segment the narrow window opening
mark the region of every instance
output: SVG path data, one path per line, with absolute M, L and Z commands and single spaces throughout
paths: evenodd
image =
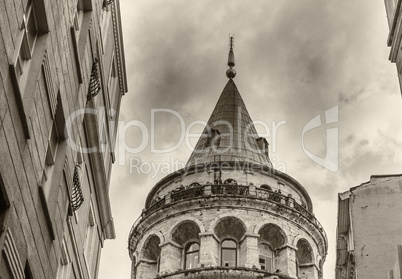
M 22 44 L 20 50 L 20 57 L 25 60 L 31 59 L 35 43 L 37 38 L 38 32 L 38 28 L 36 16 L 35 11 L 35 7 L 32 0 L 30 0 L 27 5 L 25 12 L 23 16 L 23 22 L 21 27 L 24 31 Z
M 185 269 L 189 269 L 196 268 L 198 263 L 199 263 L 199 253 L 200 247 L 198 243 L 190 243 L 186 246 L 185 253 Z
M 221 248 L 221 252 L 222 266 L 227 267 L 236 267 L 237 265 L 237 244 L 235 241 L 227 239 L 222 242 Z
M 268 141 L 264 138 L 261 137 L 256 139 L 259 150 L 268 157 L 269 155 L 269 145 Z
M 269 245 L 265 243 L 261 243 L 259 246 L 259 261 L 260 269 L 263 270 L 267 271 L 272 272 L 274 268 L 274 252 Z
M 214 147 L 216 148 L 220 146 L 220 139 L 221 141 L 220 133 L 218 129 L 214 129 L 212 128 L 207 131 L 207 138 L 206 147 Z
M 93 211 L 92 203 L 90 203 L 88 219 L 86 235 L 86 240 L 84 252 L 87 268 L 90 274 L 91 269 L 91 265 L 93 256 L 93 250 L 95 245 L 96 233 L 96 226 L 95 217 Z

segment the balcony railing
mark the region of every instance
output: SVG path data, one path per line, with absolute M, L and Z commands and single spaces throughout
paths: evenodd
M 204 186 L 197 186 L 199 187 L 190 188 L 179 191 L 171 194 L 171 199 L 173 202 L 187 199 L 199 197 L 204 195 Z
M 202 267 L 191 269 L 186 270 L 182 270 L 157 276 L 156 279 L 168 279 L 197 278 L 218 278 L 227 279 L 238 278 L 236 279 L 245 278 L 268 278 L 289 279 L 293 279 L 296 277 L 292 277 L 279 273 L 273 273 L 257 269 L 258 268 L 236 267 L 221 267 Z
M 292 197 L 286 196 L 278 192 L 276 192 L 264 189 L 258 188 L 256 188 L 256 195 L 257 197 L 277 203 L 279 203 L 283 204 L 287 206 L 291 206 L 292 202 L 294 203 L 292 204 L 296 204 L 295 200 Z
M 214 195 L 224 194 L 229 195 L 236 195 L 245 196 L 249 195 L 249 188 L 248 186 L 232 185 L 221 184 L 217 185 L 212 185 L 211 190 Z
M 287 196 L 280 192 L 254 187 L 256 186 L 248 186 L 233 184 L 210 184 L 200 185 L 197 183 L 171 193 L 169 193 L 161 199 L 154 201 L 143 213 L 142 218 L 143 220 L 146 216 L 172 202 L 177 202 L 189 199 L 197 198 L 201 197 L 226 195 L 229 196 L 256 198 L 279 204 L 296 211 L 302 216 L 303 216 L 312 222 L 320 231 L 325 232 L 322 226 L 312 213 L 308 211 L 304 204 L 299 204 L 294 198 L 289 195 Z M 135 223 L 133 227 L 139 225 Z

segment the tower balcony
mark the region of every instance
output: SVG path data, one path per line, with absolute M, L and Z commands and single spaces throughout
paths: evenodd
M 136 221 L 132 227 L 129 234 L 129 245 L 130 255 L 135 249 L 135 244 L 148 224 L 152 224 L 176 212 L 186 211 L 194 209 L 209 208 L 216 206 L 222 207 L 223 206 L 237 208 L 254 208 L 258 210 L 268 210 L 273 214 L 281 215 L 298 222 L 310 228 L 317 237 L 323 240 L 323 243 L 327 243 L 327 237 L 323 227 L 315 217 L 313 213 L 308 210 L 306 205 L 298 203 L 291 195 L 287 195 L 277 191 L 258 188 L 253 185 L 248 185 L 226 184 L 222 183 L 216 184 L 206 184 L 192 183 L 192 184 L 167 193 L 164 197 L 154 200 L 147 208 L 143 210 L 142 214 Z
M 219 278 L 226 279 L 252 279 L 259 278 L 282 279 L 295 279 L 292 277 L 278 273 L 273 273 L 260 270 L 256 267 L 252 268 L 240 267 L 202 267 L 198 268 L 184 270 L 180 270 L 175 272 L 160 275 L 155 279 L 179 279 L 186 278 L 197 279 L 218 278 L 216 274 L 219 274 Z

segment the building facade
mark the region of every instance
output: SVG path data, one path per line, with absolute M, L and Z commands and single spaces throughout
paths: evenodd
M 311 199 L 303 186 L 286 174 L 274 169 L 268 155 L 268 143 L 266 139 L 259 137 L 245 105 L 233 80 L 236 74 L 234 68 L 234 55 L 231 47 L 227 75 L 229 79 L 203 132 L 185 168 L 168 175 L 154 186 L 147 198 L 145 208 L 141 216 L 134 224 L 129 235 L 129 253 L 132 263 L 132 279 L 176 278 L 322 278 L 322 268 L 327 251 L 327 239 L 323 228 L 314 216 Z
M 394 265 L 392 269 L 388 271 L 388 279 L 402 279 L 402 245 L 397 245 L 395 250 L 395 254 L 396 258 Z
M 402 19 L 401 6 L 402 2 L 399 0 L 385 0 L 385 5 L 388 23 L 389 29 L 389 33 L 387 41 L 387 46 L 391 48 L 389 58 L 391 62 L 396 64 L 400 87 L 402 93 L 402 53 L 401 49 L 402 29 L 401 21 Z
M 336 279 L 373 278 L 387 278 L 389 271 L 394 269 L 397 275 L 396 263 L 398 258 L 396 248 L 402 241 L 402 175 L 377 175 L 371 177 L 370 181 L 352 188 L 348 191 L 339 194 L 338 199 L 337 247 L 336 270 Z
M 27 278 L 49 279 L 60 278 L 97 278 L 101 249 L 105 240 L 115 238 L 115 234 L 108 191 L 112 163 L 114 159 L 114 145 L 121 98 L 127 91 L 127 86 L 120 13 L 119 0 L 9 0 L 0 2 L 0 215 L 0 279 Z

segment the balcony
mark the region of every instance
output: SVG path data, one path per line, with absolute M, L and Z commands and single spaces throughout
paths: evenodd
M 211 185 L 212 195 L 229 195 L 244 196 L 248 196 L 249 194 L 249 188 L 248 186 L 232 185 L 228 185 L 225 184 L 221 185 Z
M 160 275 L 155 278 L 158 279 L 170 279 L 193 278 L 195 279 L 200 278 L 212 278 L 233 279 L 250 279 L 261 278 L 284 279 L 294 279 L 294 277 L 290 277 L 282 274 L 276 273 L 272 273 L 260 270 L 256 268 L 236 267 L 207 267 L 203 268 L 198 268 L 186 270 L 181 270 L 176 272 Z
M 198 183 L 194 183 L 186 187 L 184 186 L 174 191 L 170 192 L 162 198 L 158 198 L 152 201 L 149 207 L 143 210 L 142 215 L 136 221 L 131 229 L 129 236 L 129 242 L 135 232 L 137 226 L 146 218 L 155 212 L 168 206 L 196 199 L 203 198 L 221 197 L 224 198 L 242 198 L 255 199 L 274 204 L 289 209 L 305 218 L 316 227 L 319 231 L 325 235 L 324 230 L 322 226 L 312 213 L 308 211 L 305 204 L 297 202 L 294 198 L 289 195 L 284 195 L 279 191 L 275 191 L 259 188 L 252 185 L 238 185 L 234 183 L 227 184 L 223 183 L 217 184 L 206 184 L 202 185 Z

